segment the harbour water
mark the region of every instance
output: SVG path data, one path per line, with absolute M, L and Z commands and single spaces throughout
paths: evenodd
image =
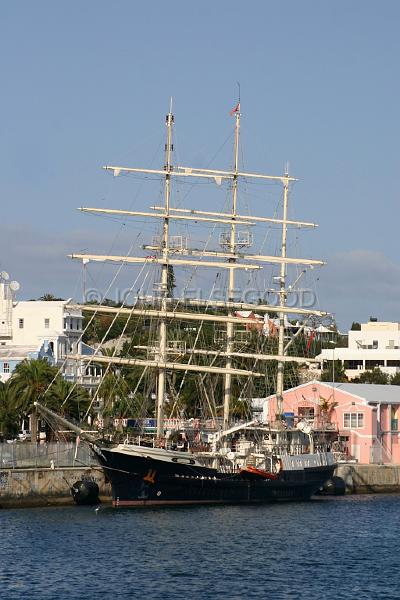
M 398 536 L 400 521 L 400 495 L 367 495 L 335 498 L 320 498 L 307 503 L 280 504 L 263 506 L 203 507 L 168 509 L 119 510 L 76 507 L 6 510 L 0 511 L 0 597 L 9 600 L 27 598 L 59 600 L 128 598 L 153 599 L 272 599 L 396 599 L 400 597 L 400 585 L 398 575 Z

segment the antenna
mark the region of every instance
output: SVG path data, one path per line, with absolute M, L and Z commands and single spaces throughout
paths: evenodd
M 8 273 L 6 271 L 2 271 L 0 274 L 0 276 L 4 281 L 8 281 L 10 277 Z
M 241 97 L 241 93 L 240 82 L 237 81 L 238 91 L 238 101 L 240 105 Z

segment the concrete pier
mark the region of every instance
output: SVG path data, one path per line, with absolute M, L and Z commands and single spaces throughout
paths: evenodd
M 339 464 L 335 471 L 335 476 L 340 478 L 344 482 L 346 494 L 386 493 L 400 493 L 400 465 L 366 465 L 349 463 Z
M 100 467 L 61 467 L 56 469 L 44 468 L 7 469 L 0 470 L 0 508 L 32 507 L 37 506 L 66 505 L 74 503 L 70 490 L 74 483 L 82 479 L 90 479 L 96 482 L 99 487 L 101 502 L 111 502 L 111 489 L 110 484 L 106 482 L 103 471 Z

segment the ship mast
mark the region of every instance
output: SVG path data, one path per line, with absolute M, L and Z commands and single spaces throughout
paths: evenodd
M 165 149 L 165 167 L 164 211 L 162 241 L 161 239 L 162 260 L 163 258 L 162 266 L 160 291 L 161 297 L 161 312 L 166 314 L 168 306 L 167 300 L 168 294 L 169 262 L 169 219 L 170 205 L 171 183 L 171 156 L 173 148 L 172 145 L 172 130 L 174 119 L 172 112 L 172 99 L 171 97 L 170 110 L 166 117 L 166 125 L 167 131 Z M 160 367 L 158 371 L 157 392 L 157 438 L 162 438 L 164 431 L 164 406 L 166 387 L 166 371 L 165 367 Z M 166 363 L 167 359 L 167 324 L 166 315 L 160 319 L 159 328 L 159 343 L 158 352 L 156 358 L 161 363 Z
M 164 169 L 154 169 L 108 165 L 103 167 L 114 175 L 142 173 L 161 176 L 164 182 L 164 202 L 162 206 L 150 206 L 151 212 L 119 209 L 80 207 L 83 212 L 120 216 L 159 219 L 162 225 L 162 235 L 159 243 L 142 248 L 156 251 L 156 256 L 122 256 L 87 254 L 72 254 L 71 258 L 87 261 L 129 264 L 161 265 L 161 276 L 157 307 L 140 306 L 132 308 L 99 306 L 93 307 L 81 305 L 82 310 L 119 315 L 144 316 L 156 318 L 160 324 L 156 346 L 147 346 L 149 355 L 147 359 L 135 358 L 104 357 L 97 352 L 93 356 L 73 355 L 74 360 L 136 366 L 154 369 L 157 374 L 156 412 L 157 420 L 157 437 L 162 438 L 164 434 L 164 415 L 167 371 L 180 371 L 207 372 L 224 377 L 223 430 L 228 429 L 232 395 L 232 377 L 262 377 L 263 373 L 236 368 L 235 363 L 240 356 L 265 361 L 278 360 L 277 386 L 278 412 L 282 413 L 284 363 L 288 360 L 285 344 L 285 313 L 296 313 L 304 315 L 322 313 L 304 308 L 287 306 L 287 264 L 322 265 L 323 261 L 304 258 L 287 257 L 287 226 L 294 225 L 301 227 L 315 227 L 314 223 L 288 220 L 288 198 L 290 181 L 297 181 L 285 171 L 284 175 L 273 176 L 239 170 L 240 100 L 230 114 L 235 115 L 234 152 L 233 169 L 229 171 L 180 166 L 173 167 L 172 162 L 174 120 L 171 101 L 170 110 L 166 117 L 166 136 Z M 259 263 L 280 263 L 279 288 L 279 332 L 277 356 L 235 352 L 234 335 L 236 325 L 248 324 L 248 320 L 235 316 L 235 310 L 256 310 L 267 313 L 276 308 L 269 305 L 257 305 L 235 301 L 235 269 L 256 271 L 263 268 Z M 222 365 L 198 364 L 183 361 L 181 356 L 174 359 L 168 349 L 167 334 L 167 324 L 169 319 L 223 323 L 226 328 L 226 342 L 224 351 L 211 355 L 222 358 Z M 209 303 L 201 299 L 184 300 L 184 310 L 177 310 L 179 302 L 174 306 L 169 295 L 170 269 L 183 266 L 228 270 L 227 300 L 221 301 L 212 301 L 213 306 L 227 310 L 226 314 L 199 313 L 189 309 L 193 306 L 209 308 Z M 220 184 L 224 181 L 232 181 L 231 209 L 225 212 L 205 211 L 171 206 L 171 185 L 173 177 L 182 178 L 199 178 Z M 239 178 L 279 182 L 283 185 L 283 214 L 281 219 L 239 214 L 237 206 Z M 170 225 L 173 221 L 195 223 L 215 223 L 229 227 L 225 250 L 200 250 L 183 246 L 179 249 L 171 247 L 169 239 Z M 281 255 L 275 256 L 241 253 L 236 228 L 241 225 L 252 226 L 257 223 L 275 223 L 282 226 Z M 195 348 L 189 348 L 185 355 L 203 354 Z M 303 357 L 289 359 L 303 361 Z
M 239 136 L 240 124 L 240 99 L 234 111 L 235 117 L 234 158 L 232 188 L 232 201 L 231 216 L 232 222 L 230 228 L 229 252 L 232 256 L 227 260 L 231 263 L 236 263 L 236 228 L 237 206 L 238 170 Z M 227 372 L 224 377 L 224 396 L 223 429 L 229 428 L 229 421 L 232 392 L 232 377 L 231 373 Z M 228 322 L 226 328 L 226 349 L 227 357 L 225 367 L 230 370 L 232 367 L 232 362 L 231 353 L 233 352 L 234 340 L 234 323 Z M 235 278 L 235 269 L 229 269 L 229 274 L 227 296 L 227 302 L 234 302 Z M 233 317 L 233 311 L 229 310 L 228 316 Z
M 285 311 L 287 294 L 286 289 L 287 261 L 286 263 L 287 249 L 287 219 L 288 207 L 289 181 L 288 170 L 286 167 L 285 172 L 285 176 L 282 180 L 283 186 L 283 207 L 282 226 L 281 249 L 281 257 L 282 261 L 280 265 L 279 286 L 279 305 L 280 309 L 279 316 L 278 345 L 278 356 L 283 356 L 284 352 L 285 320 Z M 284 362 L 279 359 L 277 369 L 276 395 L 277 401 L 277 413 L 282 415 L 284 383 Z

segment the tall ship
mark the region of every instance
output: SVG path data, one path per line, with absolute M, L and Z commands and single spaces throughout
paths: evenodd
M 133 403 L 143 402 L 143 418 L 132 419 L 132 426 L 124 440 L 107 439 L 59 417 L 59 421 L 89 443 L 111 483 L 113 507 L 128 507 L 226 503 L 262 503 L 284 500 L 307 500 L 332 477 L 335 466 L 330 437 L 313 430 L 307 419 L 283 413 L 283 396 L 287 369 L 317 362 L 305 355 L 297 356 L 298 343 L 311 321 L 325 318 L 326 313 L 290 303 L 288 299 L 306 270 L 322 265 L 323 261 L 287 256 L 289 229 L 314 228 L 313 223 L 288 219 L 289 192 L 294 179 L 286 168 L 281 176 L 248 172 L 239 166 L 241 114 L 240 100 L 230 114 L 235 120 L 233 136 L 233 167 L 229 170 L 176 166 L 173 161 L 174 148 L 172 103 L 166 118 L 165 160 L 162 168 L 105 166 L 114 176 L 131 175 L 161 180 L 163 200 L 146 211 L 87 207 L 80 210 L 96 215 L 158 223 L 158 234 L 141 249 L 141 256 L 76 254 L 70 256 L 86 265 L 91 261 L 140 266 L 140 277 L 151 269 L 154 279 L 150 294 L 138 293 L 132 302 L 124 301 L 115 306 L 85 303 L 79 306 L 92 319 L 105 315 L 137 324 L 137 335 L 132 337 L 129 352 L 102 352 L 101 345 L 94 355 L 72 354 L 67 357 L 88 368 L 95 365 L 106 373 L 115 368 L 120 378 L 131 369 L 135 369 L 137 385 L 128 395 Z M 226 189 L 225 210 L 203 210 L 203 206 L 187 207 L 173 195 L 175 181 L 213 184 Z M 281 186 L 280 201 L 281 214 L 269 216 L 249 214 L 239 206 L 241 185 L 250 186 L 252 182 Z M 254 412 L 254 397 L 272 368 L 277 412 L 266 421 Z M 211 272 L 200 294 L 185 294 L 187 283 L 180 283 L 180 296 L 175 298 L 174 289 L 180 270 L 190 279 L 192 272 Z M 278 232 L 278 252 L 274 254 L 253 253 L 250 249 L 259 229 L 262 235 L 271 226 Z M 174 227 L 181 226 L 211 228 L 218 238 L 218 248 L 212 247 L 213 237 L 195 247 Z M 273 265 L 276 303 L 267 303 L 265 293 L 267 286 L 261 275 L 266 267 Z M 260 295 L 245 299 L 240 293 L 245 288 L 255 289 L 255 281 L 261 289 Z M 49 420 L 58 416 L 42 404 L 37 404 L 40 413 Z M 297 267 L 297 277 L 289 279 L 289 267 Z M 217 283 L 224 293 L 213 294 Z M 144 394 L 144 380 L 149 383 Z M 180 402 L 185 393 L 185 406 Z

